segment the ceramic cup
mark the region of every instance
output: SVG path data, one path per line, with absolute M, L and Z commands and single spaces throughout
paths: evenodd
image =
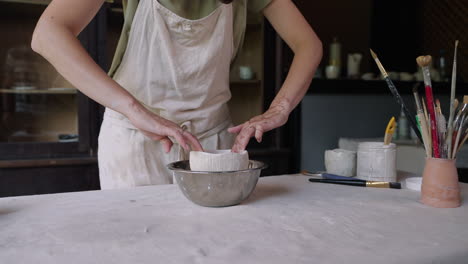
M 327 173 L 339 175 L 344 176 L 351 176 L 351 177 L 356 175 L 356 152 L 342 149 L 335 149 L 331 150 L 325 150 L 325 166 Z
M 421 189 L 421 203 L 434 207 L 441 208 L 452 208 L 459 207 L 461 203 L 457 169 L 455 165 L 456 161 L 451 159 L 426 158 L 426 163 L 424 168 Z
M 248 152 L 245 150 L 239 153 L 235 153 L 230 150 L 206 150 L 205 152 L 199 151 L 190 151 L 190 169 L 193 171 L 203 171 L 208 172 L 217 171 L 215 172 L 234 171 L 244 170 L 248 169 L 249 163 L 249 159 Z
M 414 79 L 414 78 L 413 74 L 406 72 L 401 72 L 400 75 L 400 80 L 403 81 L 413 81 Z
M 375 80 L 375 76 L 374 73 L 368 72 L 369 73 L 365 73 L 360 77 L 364 80 Z
M 382 181 L 395 182 L 397 181 L 396 172 L 396 145 L 392 143 L 388 145 L 384 145 L 383 142 L 363 142 L 358 145 L 357 160 L 357 177 L 361 179 L 372 181 Z
M 347 69 L 347 74 L 348 78 L 358 78 L 358 77 L 360 73 L 360 65 L 362 58 L 362 54 L 358 53 L 354 53 L 352 54 L 348 54 Z
M 325 69 L 325 74 L 328 80 L 329 79 L 337 79 L 339 77 L 340 73 L 340 68 L 338 66 L 332 65 L 327 65 Z
M 240 66 L 239 69 L 239 78 L 243 80 L 250 80 L 254 78 L 254 73 L 251 67 L 245 66 Z

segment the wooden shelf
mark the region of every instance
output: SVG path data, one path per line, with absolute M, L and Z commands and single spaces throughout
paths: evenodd
M 50 0 L 0 0 L 0 2 L 18 3 L 27 4 L 34 4 L 43 5 L 47 5 L 52 1 Z
M 75 158 L 70 158 L 48 159 L 36 159 L 14 160 L 0 160 L 0 168 L 4 169 L 5 168 L 16 168 L 39 167 L 48 167 L 65 166 L 80 165 L 97 164 L 97 157 L 77 157 Z
M 47 5 L 52 1 L 50 0 L 0 0 L 0 2 L 16 3 L 29 4 Z M 115 1 L 113 0 L 107 0 L 104 2 L 112 3 Z
M 321 79 L 314 79 L 307 93 L 308 94 L 391 94 L 391 93 L 385 81 L 381 80 L 374 80 L 370 81 L 362 80 L 340 79 L 333 80 Z M 420 84 L 419 90 L 422 91 L 424 86 L 423 82 L 415 81 L 392 81 L 400 94 L 412 94 L 413 85 Z M 433 82 L 432 85 L 434 94 L 443 94 L 450 95 L 450 82 Z M 457 83 L 456 91 L 457 95 L 461 95 L 468 94 L 468 83 L 462 83 Z
M 232 85 L 259 85 L 261 84 L 261 80 L 255 79 L 253 80 L 231 80 L 230 83 Z
M 1 93 L 12 94 L 76 94 L 78 90 L 74 89 L 70 88 L 71 89 L 36 89 L 24 90 L 4 89 L 0 89 L 0 95 Z

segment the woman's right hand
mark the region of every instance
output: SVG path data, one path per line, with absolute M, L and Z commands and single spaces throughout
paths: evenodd
M 135 127 L 141 131 L 146 136 L 154 140 L 161 142 L 166 153 L 170 151 L 173 145 L 172 140 L 168 137 L 172 137 L 186 150 L 203 151 L 203 149 L 197 138 L 189 132 L 183 129 L 175 123 L 159 116 L 146 109 L 140 103 L 135 103 L 126 114 L 127 117 Z

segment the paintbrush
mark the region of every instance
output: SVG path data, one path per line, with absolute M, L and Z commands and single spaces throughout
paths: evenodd
M 426 128 L 428 136 L 427 138 L 428 140 L 428 145 L 431 151 L 431 156 L 429 157 L 432 157 L 432 145 L 430 123 L 430 119 L 428 117 L 427 109 L 425 101 L 421 96 L 421 100 L 424 112 L 424 115 L 426 123 Z
M 447 131 L 446 122 L 445 116 L 443 114 L 441 110 L 441 105 L 439 99 L 436 99 L 436 106 L 437 110 L 436 112 L 439 140 L 439 145 L 442 159 L 443 158 L 447 158 L 446 153 L 446 149 L 445 136 Z
M 457 114 L 454 119 L 452 124 L 454 129 L 453 133 L 452 133 L 455 138 L 457 132 L 456 128 L 458 127 L 460 120 L 463 114 L 467 112 L 468 110 L 468 96 L 465 95 L 463 98 L 463 104 L 459 110 L 458 110 Z
M 376 181 L 354 180 L 340 180 L 326 179 L 322 179 L 310 178 L 309 181 L 311 182 L 315 182 L 333 184 L 347 185 L 352 186 L 367 187 L 380 188 L 384 188 L 401 189 L 401 184 L 397 182 L 386 182 Z
M 375 53 L 370 49 L 371 54 L 375 61 L 380 71 L 390 90 L 397 102 L 402 108 L 407 118 L 410 122 L 410 124 L 413 130 L 421 142 L 423 142 L 423 140 L 420 132 L 415 121 L 414 116 L 415 115 L 411 114 L 400 95 L 395 86 L 389 77 L 386 71 Z
M 433 156 L 436 158 L 440 158 L 439 142 L 437 130 L 437 125 L 435 109 L 433 97 L 431 81 L 429 69 L 429 66 L 433 58 L 429 55 L 427 56 L 419 56 L 416 60 L 418 65 L 422 68 L 425 86 L 427 105 L 429 111 L 429 115 L 431 123 L 431 132 L 432 140 Z
M 422 110 L 420 98 L 418 94 L 417 86 L 416 84 L 413 88 L 413 96 L 414 94 L 416 104 L 417 112 L 416 118 L 422 135 L 423 140 L 423 144 L 425 148 L 427 157 L 431 157 L 432 153 L 430 142 L 430 138 L 428 132 L 428 127 L 426 119 L 424 115 L 423 108 Z
M 452 144 L 453 122 L 454 116 L 457 106 L 455 106 L 455 99 L 456 81 L 457 59 L 457 52 L 459 40 L 456 40 L 455 45 L 452 74 L 451 87 L 450 109 L 449 119 L 448 124 L 448 133 L 447 142 L 449 157 L 447 158 L 452 158 L 451 156 Z
M 462 128 L 464 124 L 465 118 L 465 114 L 463 114 L 460 122 L 458 131 L 456 137 L 453 149 L 452 158 L 453 159 L 457 158 L 456 157 L 457 152 L 458 148 L 458 144 L 463 130 L 462 129 Z
M 465 131 L 465 135 L 463 139 L 457 148 L 456 155 L 460 150 L 461 148 L 467 140 L 468 138 L 468 129 L 466 130 Z

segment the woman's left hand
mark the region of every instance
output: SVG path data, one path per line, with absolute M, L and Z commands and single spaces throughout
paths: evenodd
M 280 127 L 286 123 L 288 119 L 289 113 L 288 107 L 282 104 L 272 104 L 268 110 L 264 114 L 254 117 L 248 121 L 244 123 L 234 127 L 228 129 L 228 132 L 238 134 L 233 145 L 232 150 L 234 152 L 239 152 L 245 149 L 251 137 L 255 136 L 256 140 L 260 143 L 262 139 L 264 133 L 276 128 Z

